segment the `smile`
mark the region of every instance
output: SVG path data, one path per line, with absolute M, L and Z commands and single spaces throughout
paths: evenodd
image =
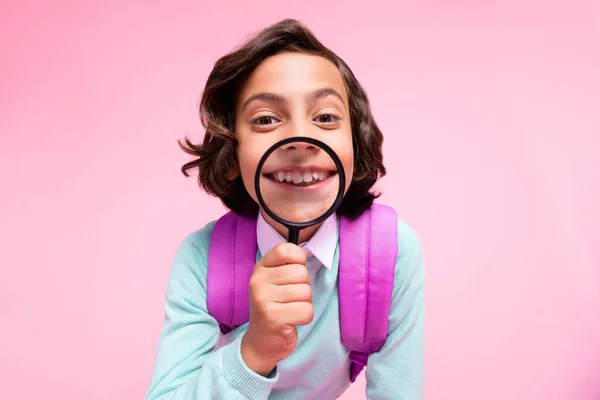
M 281 170 L 265 174 L 266 177 L 271 180 L 276 182 L 288 184 L 295 186 L 311 186 L 317 184 L 326 180 L 338 172 L 314 168 L 309 168 L 300 170 L 295 169 Z

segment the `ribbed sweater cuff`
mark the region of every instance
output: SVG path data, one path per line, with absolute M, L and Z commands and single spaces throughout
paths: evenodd
M 247 367 L 241 355 L 241 342 L 244 335 L 240 335 L 237 339 L 224 349 L 223 360 L 223 366 L 224 376 L 230 385 L 248 399 L 255 400 L 267 400 L 271 392 L 274 385 L 278 379 L 278 373 L 276 367 L 268 377 L 261 376 Z

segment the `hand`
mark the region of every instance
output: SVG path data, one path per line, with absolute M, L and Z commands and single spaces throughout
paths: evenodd
M 306 265 L 306 256 L 304 250 L 298 246 L 291 243 L 282 243 L 269 251 L 255 266 L 249 284 L 249 327 L 242 340 L 241 349 L 242 357 L 247 366 L 260 375 L 267 376 L 276 366 L 279 362 L 291 354 L 297 345 L 297 326 L 309 324 L 313 320 L 314 312 L 312 304 L 312 292 L 310 284 L 310 278 Z

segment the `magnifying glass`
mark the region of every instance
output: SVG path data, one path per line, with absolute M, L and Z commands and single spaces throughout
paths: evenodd
M 337 210 L 343 199 L 345 189 L 346 179 L 341 161 L 335 152 L 323 142 L 309 137 L 290 137 L 277 142 L 268 149 L 259 161 L 254 182 L 256 194 L 260 205 L 270 217 L 288 229 L 288 242 L 299 244 L 299 234 L 301 230 L 322 223 Z

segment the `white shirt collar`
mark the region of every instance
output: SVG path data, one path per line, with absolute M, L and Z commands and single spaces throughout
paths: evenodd
M 334 213 L 326 220 L 321 225 L 317 231 L 309 241 L 300 245 L 305 251 L 310 264 L 311 257 L 314 256 L 320 264 L 324 265 L 327 269 L 331 270 L 333 263 L 339 235 L 338 216 Z M 278 244 L 286 241 L 263 217 L 259 211 L 257 223 L 257 238 L 258 246 L 261 256 L 265 254 Z

